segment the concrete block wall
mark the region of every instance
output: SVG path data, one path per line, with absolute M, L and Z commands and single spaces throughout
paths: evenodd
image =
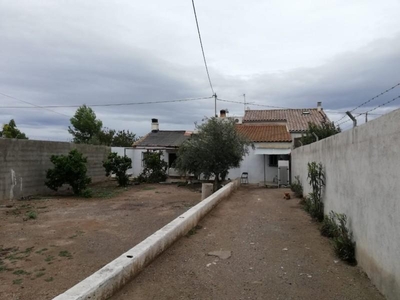
M 76 148 L 86 156 L 88 160 L 87 166 L 88 170 L 88 176 L 92 177 L 92 182 L 100 182 L 106 179 L 102 162 L 107 156 L 110 151 L 110 147 L 87 145 L 80 145 L 71 143 L 28 140 L 6 139 L 0 139 L 0 203 L 4 204 L 11 200 L 18 199 L 32 195 L 44 194 L 50 191 L 44 184 L 47 169 L 54 167 L 50 160 L 51 155 L 67 154 L 71 150 Z
M 349 220 L 349 226 L 353 232 L 356 243 L 356 256 L 359 264 L 365 271 L 380 291 L 389 299 L 400 299 L 400 163 L 400 109 L 355 128 L 315 143 L 292 150 L 292 181 L 295 175 L 299 175 L 306 195 L 312 190 L 307 181 L 307 163 L 313 161 L 322 163 L 326 174 L 326 187 L 323 197 L 326 214 L 331 210 L 340 213 L 345 213 Z

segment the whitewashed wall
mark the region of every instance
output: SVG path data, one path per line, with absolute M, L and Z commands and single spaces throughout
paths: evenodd
M 326 174 L 326 188 L 324 194 L 325 214 L 332 210 L 339 213 L 344 213 L 348 216 L 350 228 L 353 232 L 356 243 L 356 256 L 359 263 L 381 292 L 389 299 L 400 299 L 400 109 L 353 129 L 315 143 L 292 150 L 292 181 L 295 175 L 299 175 L 306 195 L 311 189 L 307 182 L 307 163 L 314 161 L 322 163 Z
M 269 167 L 269 156 L 265 154 L 265 164 L 264 163 L 264 155 L 256 155 L 255 150 L 250 148 L 250 153 L 246 156 L 244 158 L 239 168 L 231 169 L 228 174 L 227 178 L 234 179 L 241 176 L 243 172 L 249 172 L 249 183 L 256 184 L 264 181 L 264 164 L 265 166 L 266 180 L 268 182 L 272 182 L 274 178 L 278 175 L 278 167 Z

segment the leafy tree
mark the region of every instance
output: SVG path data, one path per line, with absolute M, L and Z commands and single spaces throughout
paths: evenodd
M 102 129 L 90 140 L 90 142 L 88 143 L 98 145 L 112 146 L 115 134 L 116 131 L 112 129 L 106 127 Z
M 4 124 L 3 127 L 2 131 L 0 131 L 0 137 L 8 138 L 23 139 L 28 139 L 28 137 L 18 129 L 14 120 L 12 118 L 8 124 Z
M 73 135 L 73 141 L 76 143 L 84 143 L 86 144 L 91 143 L 92 138 L 97 135 L 98 135 L 101 129 L 102 125 L 102 121 L 97 119 L 95 114 L 93 110 L 85 105 L 79 107 L 76 112 L 73 118 L 70 119 L 71 124 L 74 128 L 68 127 L 68 132 Z
M 117 153 L 110 153 L 106 161 L 103 162 L 103 168 L 104 166 L 106 172 L 106 176 L 109 176 L 112 172 L 116 175 L 118 183 L 121 186 L 125 186 L 127 185 L 129 181 L 129 177 L 127 176 L 126 172 L 132 165 L 132 160 L 126 156 L 122 157 L 120 155 L 119 157 Z
M 87 158 L 82 156 L 84 155 L 76 149 L 70 151 L 68 155 L 52 155 L 50 160 L 54 164 L 54 168 L 47 170 L 46 176 L 47 180 L 45 183 L 49 188 L 56 191 L 64 184 L 68 184 L 72 187 L 74 194 L 78 195 L 85 190 L 86 186 L 91 182 L 91 178 L 86 176 L 87 170 L 86 164 L 87 162 Z
M 324 122 L 320 125 L 315 124 L 310 122 L 309 124 L 308 122 L 308 128 L 305 134 L 300 139 L 303 145 L 311 144 L 312 143 L 316 141 L 317 141 L 315 135 L 317 136 L 319 140 L 323 139 L 341 132 L 340 126 L 336 127 L 333 122 Z
M 196 175 L 202 174 L 207 177 L 214 176 L 214 190 L 219 189 L 219 183 L 224 180 L 230 168 L 234 168 L 239 167 L 244 155 L 248 154 L 250 142 L 244 137 L 238 133 L 235 127 L 235 122 L 231 120 L 212 117 L 205 123 L 201 125 L 196 125 L 198 132 L 180 146 L 176 163 L 176 168 L 184 172 L 192 173 Z
M 136 135 L 128 130 L 127 131 L 123 130 L 119 130 L 114 136 L 111 146 L 118 147 L 131 147 L 132 145 L 136 140 Z
M 163 152 L 159 151 L 160 152 L 149 152 L 145 153 L 143 161 L 145 167 L 142 172 L 139 176 L 139 181 L 153 183 L 164 182 L 167 178 L 167 171 L 168 165 L 161 157 Z

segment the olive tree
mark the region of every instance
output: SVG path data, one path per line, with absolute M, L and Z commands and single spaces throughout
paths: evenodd
M 192 173 L 198 176 L 202 174 L 206 177 L 214 177 L 214 190 L 218 189 L 221 181 L 223 181 L 228 173 L 229 169 L 239 167 L 241 162 L 246 154 L 248 154 L 250 142 L 243 136 L 239 134 L 235 127 L 235 121 L 228 119 L 221 119 L 213 116 L 204 123 L 200 125 L 196 125 L 198 132 L 194 134 L 180 146 L 175 167 L 184 172 Z

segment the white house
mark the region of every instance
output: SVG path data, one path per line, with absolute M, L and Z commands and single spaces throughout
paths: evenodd
M 290 154 L 296 142 L 306 131 L 310 122 L 319 125 L 325 122 L 331 122 L 321 107 L 321 102 L 317 102 L 317 108 L 291 109 L 263 110 L 246 110 L 242 120 L 238 119 L 237 130 L 255 144 L 255 149 L 250 149 L 250 153 L 243 160 L 240 167 L 229 171 L 228 177 L 233 178 L 240 177 L 243 172 L 248 172 L 249 183 L 259 183 L 276 182 L 278 174 L 278 160 L 290 161 Z M 223 110 L 220 117 L 226 117 L 225 112 Z

